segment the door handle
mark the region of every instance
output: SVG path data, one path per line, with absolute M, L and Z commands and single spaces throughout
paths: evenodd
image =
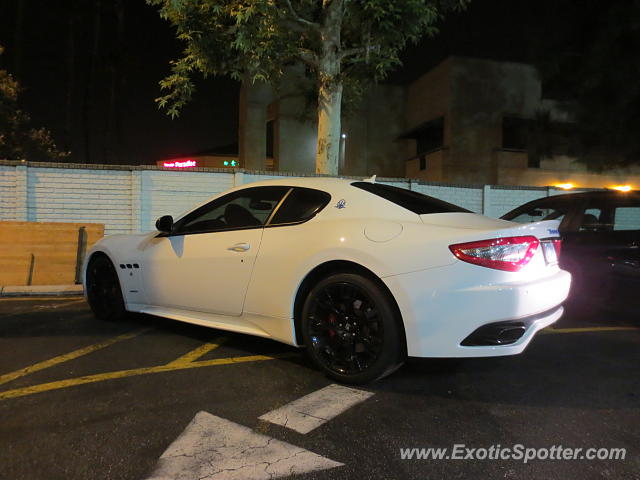
M 250 248 L 250 244 L 246 243 L 238 243 L 234 245 L 227 249 L 235 252 L 245 252 L 249 250 Z

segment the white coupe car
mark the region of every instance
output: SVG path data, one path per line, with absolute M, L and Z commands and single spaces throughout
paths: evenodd
M 320 177 L 300 178 L 285 177 L 241 186 L 216 196 L 174 220 L 170 215 L 159 218 L 156 232 L 132 235 L 111 235 L 98 242 L 88 253 L 85 268 L 85 294 L 96 317 L 115 321 L 130 310 L 211 327 L 265 337 L 296 346 L 305 346 L 314 362 L 332 378 L 349 383 L 366 383 L 392 372 L 408 357 L 475 357 L 509 355 L 522 352 L 537 331 L 555 322 L 562 314 L 570 283 L 570 274 L 558 268 L 559 241 L 556 220 L 523 225 L 474 214 L 456 206 L 422 194 L 379 183 Z

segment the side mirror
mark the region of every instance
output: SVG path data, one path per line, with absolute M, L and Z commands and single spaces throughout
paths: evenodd
M 155 225 L 157 230 L 163 233 L 171 233 L 173 228 L 173 217 L 170 215 L 165 215 L 158 218 Z

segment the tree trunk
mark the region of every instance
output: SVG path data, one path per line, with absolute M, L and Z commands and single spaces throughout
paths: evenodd
M 343 87 L 341 82 L 333 81 L 322 82 L 319 90 L 318 103 L 318 138 L 316 158 L 316 173 L 334 175 L 338 175 L 338 166 L 339 150 L 341 135 L 341 109 L 342 91 Z
M 341 132 L 341 104 L 343 88 L 341 76 L 341 61 L 340 57 L 341 45 L 341 32 L 343 16 L 343 0 L 323 0 L 324 20 L 320 31 L 321 49 L 318 61 L 319 90 L 318 99 L 318 139 L 316 157 L 316 173 L 323 174 L 337 175 Z

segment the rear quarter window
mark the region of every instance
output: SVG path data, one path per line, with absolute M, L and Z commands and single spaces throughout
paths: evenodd
M 417 192 L 388 185 L 365 182 L 354 182 L 351 185 L 383 198 L 412 212 L 420 215 L 426 214 L 456 212 L 469 212 L 471 211 L 458 206 Z
M 312 218 L 327 205 L 331 198 L 330 194 L 326 192 L 309 188 L 295 187 L 293 191 L 287 196 L 282 205 L 278 210 L 271 221 L 269 225 L 283 225 L 303 222 Z

